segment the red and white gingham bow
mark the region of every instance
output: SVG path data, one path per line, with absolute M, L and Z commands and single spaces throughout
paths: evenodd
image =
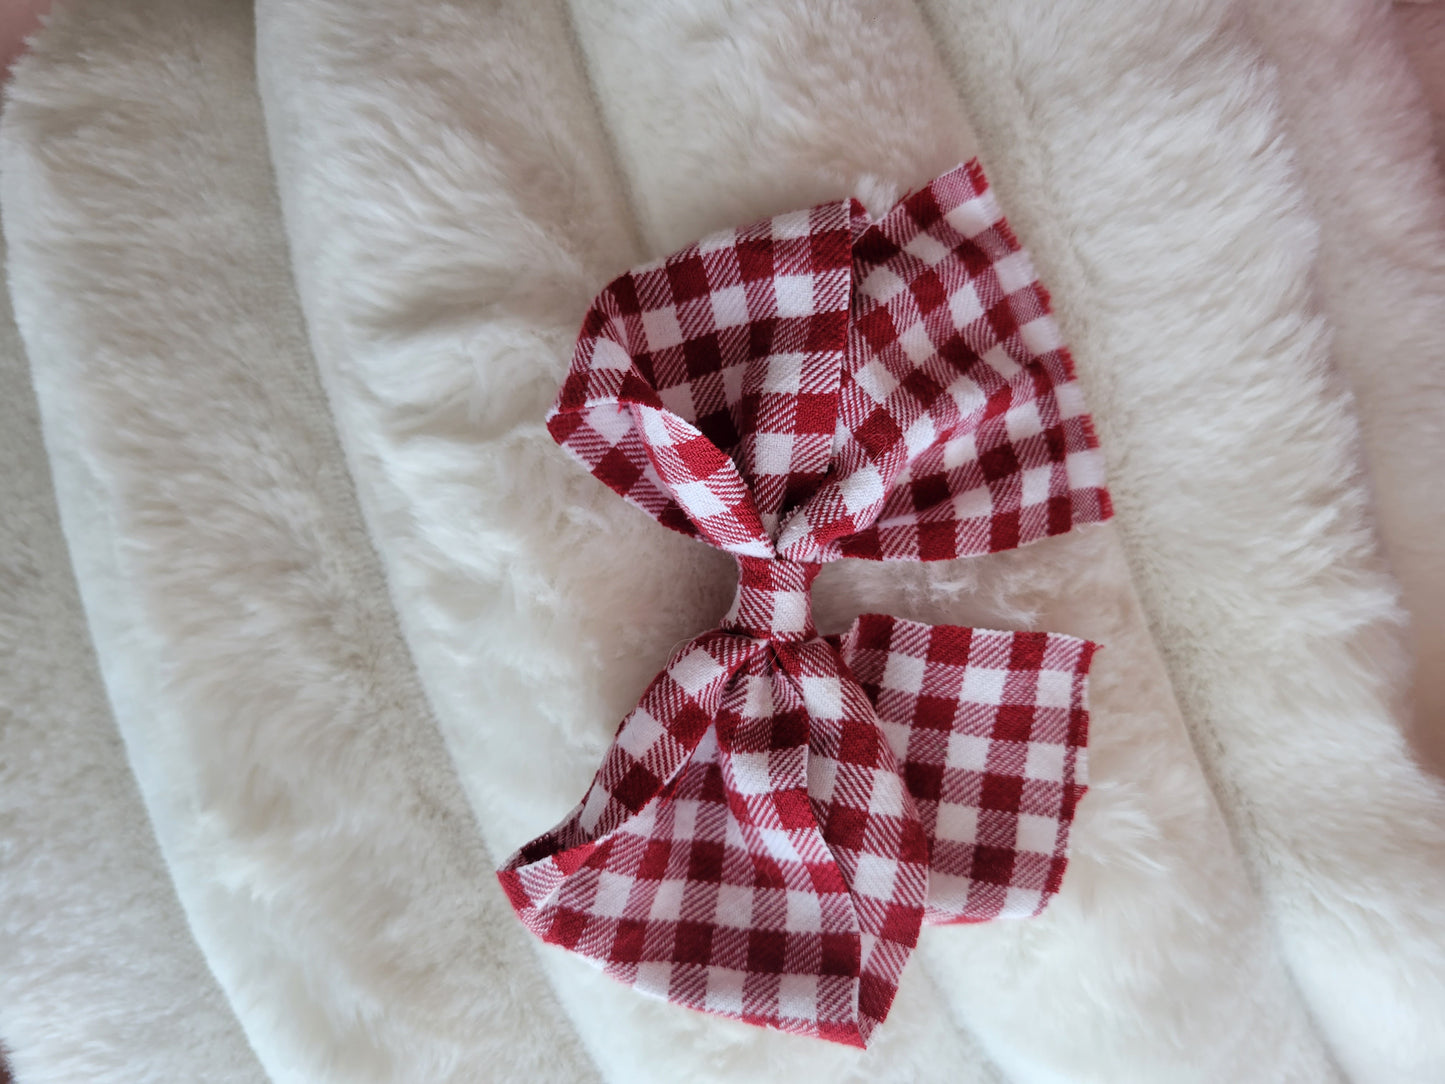
M 1096 439 L 1044 293 L 975 162 L 946 173 L 873 222 L 857 200 L 830 203 L 717 234 L 614 280 L 592 304 L 548 427 L 555 439 L 609 486 L 665 525 L 733 553 L 740 567 L 739 594 L 721 626 L 679 649 L 625 720 L 584 800 L 562 824 L 520 849 L 498 874 L 519 917 L 537 936 L 585 956 L 635 988 L 698 1009 L 859 1046 L 885 1017 L 922 925 L 1037 914 L 1060 887 L 1074 806 L 1085 789 L 1086 679 L 1094 644 L 1057 633 L 988 631 L 864 614 L 844 636 L 819 636 L 810 617 L 809 588 L 822 563 L 841 558 L 938 560 L 1010 549 L 1111 515 Z

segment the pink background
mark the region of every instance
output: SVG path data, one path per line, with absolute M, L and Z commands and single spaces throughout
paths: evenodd
M 38 25 L 40 15 L 49 9 L 51 0 L 0 0 L 0 71 L 6 71 L 15 58 L 22 50 L 24 37 Z

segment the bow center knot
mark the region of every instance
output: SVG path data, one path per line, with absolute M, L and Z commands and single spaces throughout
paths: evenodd
M 798 641 L 816 637 L 811 611 L 811 586 L 822 564 L 743 556 L 738 556 L 739 582 L 736 596 L 720 628 L 756 638 L 777 641 Z

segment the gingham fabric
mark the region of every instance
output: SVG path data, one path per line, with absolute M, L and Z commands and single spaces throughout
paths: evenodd
M 1086 685 L 1094 644 L 1057 633 L 986 631 L 863 614 L 843 636 L 819 636 L 810 613 L 810 587 L 823 563 L 845 557 L 935 561 L 1013 548 L 1111 515 L 1097 443 L 1043 291 L 974 162 L 943 175 L 873 222 L 856 200 L 832 203 L 721 233 L 615 279 L 592 304 L 548 426 L 555 439 L 606 484 L 665 525 L 733 553 L 739 564 L 739 593 L 720 626 L 680 648 L 626 719 L 583 801 L 561 825 L 518 850 L 498 875 L 520 919 L 540 937 L 582 955 L 640 991 L 748 1022 L 861 1046 L 886 1015 L 921 925 L 1036 915 L 1060 888 L 1074 808 L 1085 789 Z
M 1087 674 L 1096 644 L 1047 632 L 1011 632 L 929 625 L 881 615 L 863 615 L 843 637 L 828 637 L 875 710 L 877 722 L 900 765 L 930 845 L 931 875 L 925 921 L 939 923 L 1035 916 L 1059 888 L 1067 861 L 1068 834 L 1075 807 L 1085 788 L 1088 714 L 1085 705 Z

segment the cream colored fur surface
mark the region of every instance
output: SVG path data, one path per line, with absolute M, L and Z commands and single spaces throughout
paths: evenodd
M 155 1084 L 204 1079 L 223 1084 L 259 1084 L 266 1078 L 190 935 L 135 784 L 100 679 L 60 527 L 28 368 L 6 297 L 0 299 L 0 1035 L 17 1079 L 31 1084 Z
M 1445 769 L 1445 470 L 1429 468 L 1445 461 L 1445 189 L 1437 163 L 1425 98 L 1401 47 L 1390 4 L 1323 0 L 1258 5 L 1252 12 L 1258 36 L 1279 67 L 1278 90 L 1285 120 L 1292 133 L 1309 132 L 1313 138 L 1296 139 L 1296 165 L 1306 184 L 1308 207 L 1321 226 L 1315 271 L 1316 296 L 1332 332 L 1331 356 L 1353 392 L 1358 412 L 1377 528 L 1409 609 L 1415 667 L 1413 715 L 1415 744 L 1437 771 Z M 1437 3 L 1413 9 L 1432 16 L 1445 28 L 1445 7 Z M 1436 79 L 1445 79 L 1444 52 L 1434 62 Z M 1347 52 L 1348 65 L 1333 59 Z
M 296 1082 L 585 1080 L 592 1075 L 496 891 L 490 867 L 401 645 L 307 353 L 291 284 L 254 84 L 250 8 L 233 3 L 110 1 L 72 6 L 18 71 L 2 129 L 3 204 L 17 314 L 34 370 L 67 535 L 106 684 L 162 849 L 197 940 L 271 1079 Z
M 30 357 L 59 510 L 99 668 L 130 761 L 106 730 L 98 690 L 63 680 L 88 659 L 60 554 L 44 511 L 5 523 L 0 592 L 14 665 L 1 687 L 0 801 L 0 915 L 0 1033 L 22 1082 L 76 1079 L 77 1043 L 114 1077 L 144 1007 L 193 993 L 182 1043 L 155 1051 L 131 1079 L 348 1081 L 869 1082 L 1414 1082 L 1445 1081 L 1445 790 L 1412 762 L 1404 730 L 1438 751 L 1442 635 L 1441 460 L 1444 216 L 1422 101 L 1378 2 L 864 0 L 257 0 L 72 0 L 17 73 L 0 131 L 0 193 L 18 321 Z M 1105 445 L 1118 519 L 1007 555 L 919 567 L 840 562 L 817 582 L 818 621 L 832 632 L 861 612 L 1082 634 L 1106 644 L 1096 663 L 1091 774 L 1063 892 L 1039 920 L 926 930 L 889 1018 L 866 1053 L 762 1031 L 642 998 L 522 933 L 489 871 L 516 846 L 564 815 L 584 789 L 618 722 L 677 643 L 718 622 L 734 589 L 729 558 L 664 530 L 597 484 L 554 446 L 542 425 L 587 301 L 615 273 L 717 228 L 855 192 L 874 209 L 976 152 L 1053 296 Z M 112 815 L 110 863 L 135 854 L 124 905 L 104 924 L 76 841 Z M 126 968 L 74 996 L 86 976 L 151 946 L 153 986 L 125 1005 Z M 32 777 L 12 765 L 43 754 L 46 720 L 91 736 Z M 38 495 L 34 437 L 4 449 Z M 66 995 L 84 1010 L 48 1031 L 37 1014 Z M 50 812 L 65 785 L 94 791 L 94 805 Z M 159 843 L 159 860 L 125 776 L 131 769 Z M 163 860 L 190 931 L 156 875 Z

